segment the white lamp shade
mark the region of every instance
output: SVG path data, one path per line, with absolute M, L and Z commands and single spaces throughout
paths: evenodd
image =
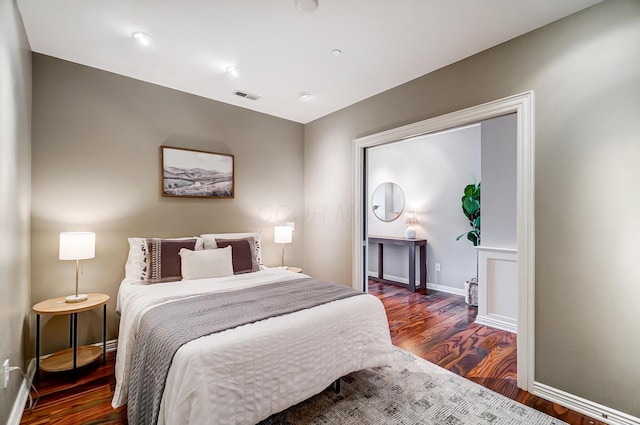
M 95 232 L 60 232 L 59 249 L 59 260 L 75 260 L 90 259 L 95 257 Z
M 274 226 L 274 243 L 292 243 L 292 228 L 288 226 Z
M 410 225 L 413 224 L 418 224 L 419 222 L 418 216 L 416 211 L 410 210 L 405 213 L 405 223 Z

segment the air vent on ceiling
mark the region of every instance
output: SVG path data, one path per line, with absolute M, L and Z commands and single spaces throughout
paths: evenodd
M 244 92 L 239 90 L 235 90 L 233 93 L 234 95 L 245 98 L 251 100 L 255 101 L 260 99 L 262 97 L 257 95 Z

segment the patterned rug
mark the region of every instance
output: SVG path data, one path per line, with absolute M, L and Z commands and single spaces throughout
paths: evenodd
M 300 425 L 321 424 L 386 425 L 390 424 L 477 425 L 560 425 L 565 423 L 507 398 L 398 348 L 394 348 L 394 363 L 392 367 L 369 369 L 353 373 L 343 378 L 340 394 L 335 394 L 332 387 L 313 397 L 263 421 L 259 425 Z

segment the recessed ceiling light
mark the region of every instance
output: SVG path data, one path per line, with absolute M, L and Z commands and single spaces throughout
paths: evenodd
M 343 52 L 339 49 L 333 49 L 335 50 L 331 50 L 333 51 L 331 52 L 333 56 L 340 56 L 342 53 Z
M 237 77 L 239 73 L 240 69 L 236 66 L 230 66 L 226 68 L 226 72 L 230 75 L 234 77 Z
M 304 92 L 300 92 L 299 95 L 300 99 L 305 100 L 310 99 L 311 96 L 309 92 L 303 91 Z
M 318 0 L 295 0 L 296 7 L 300 10 L 306 12 L 311 12 L 317 9 L 318 5 Z
M 145 46 L 148 46 L 151 42 L 152 38 L 148 35 L 142 32 L 134 32 L 131 36 L 141 44 Z

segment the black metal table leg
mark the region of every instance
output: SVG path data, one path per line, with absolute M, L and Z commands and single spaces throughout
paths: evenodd
M 77 313 L 72 313 L 73 319 L 73 345 L 72 347 L 73 351 L 73 380 L 75 381 L 77 377 Z
M 103 307 L 103 330 L 102 328 L 103 336 L 103 364 L 106 364 L 106 304 L 104 304 Z
M 35 379 L 38 383 L 40 379 L 40 314 L 36 314 L 36 335 L 35 352 L 36 364 Z
M 73 348 L 73 314 L 69 315 L 69 347 L 72 348 Z

